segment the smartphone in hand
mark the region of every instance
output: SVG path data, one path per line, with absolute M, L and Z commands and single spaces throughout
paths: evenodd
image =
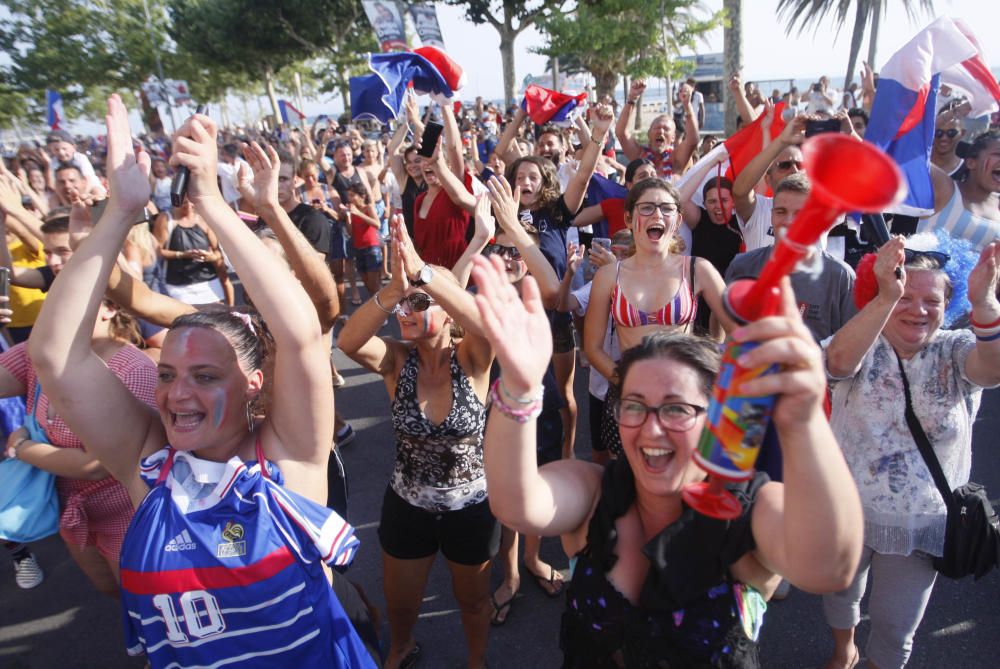
M 428 121 L 425 125 L 421 140 L 420 148 L 417 150 L 417 154 L 422 157 L 429 158 L 433 155 L 440 137 L 444 128 L 442 124 L 436 121 Z

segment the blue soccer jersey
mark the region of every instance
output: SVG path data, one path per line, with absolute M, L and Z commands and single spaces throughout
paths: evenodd
M 284 667 L 376 667 L 329 585 L 321 561 L 335 567 L 350 564 L 359 544 L 350 525 L 332 511 L 282 487 L 278 469 L 271 464 L 262 474 L 259 448 L 257 462 L 244 463 L 236 457 L 225 463 L 210 462 L 168 447 L 142 462 L 141 475 L 153 488 L 136 511 L 127 532 L 120 556 L 123 613 L 129 654 L 146 653 L 153 668 Z

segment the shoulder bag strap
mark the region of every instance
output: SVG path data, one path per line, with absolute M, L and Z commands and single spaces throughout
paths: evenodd
M 929 470 L 936 485 L 946 504 L 950 508 L 954 501 L 952 492 L 931 444 L 914 411 L 907 377 L 901 360 L 897 354 L 897 360 L 902 381 L 906 406 L 905 416 L 909 428 L 924 461 Z

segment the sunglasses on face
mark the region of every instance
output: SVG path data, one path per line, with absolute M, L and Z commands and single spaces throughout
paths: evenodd
M 678 208 L 676 204 L 670 203 L 663 203 L 659 204 L 646 202 L 648 203 L 636 203 L 635 208 L 636 212 L 642 216 L 652 216 L 658 210 L 664 218 L 677 214 Z
M 427 311 L 430 307 L 437 303 L 426 293 L 418 292 L 402 298 L 397 305 L 397 311 L 404 311 L 411 313 Z
M 955 128 L 945 130 L 941 129 L 936 129 L 934 133 L 935 138 L 939 139 L 946 135 L 949 139 L 953 139 L 958 136 L 960 131 Z
M 950 259 L 950 255 L 942 252 L 932 251 L 919 251 L 904 248 L 904 252 L 905 264 L 910 264 L 917 258 L 923 257 L 927 258 L 936 263 L 939 269 L 943 269 Z
M 785 171 L 790 170 L 794 166 L 796 169 L 801 170 L 803 169 L 803 162 L 795 160 L 787 160 L 776 163 L 776 168 L 780 170 Z
M 495 243 L 493 243 L 486 246 L 483 252 L 485 256 L 498 255 L 503 259 L 520 260 L 521 256 L 519 250 L 515 247 L 506 246 Z

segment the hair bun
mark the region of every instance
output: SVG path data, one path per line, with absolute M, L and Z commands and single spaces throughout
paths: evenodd
M 960 158 L 964 159 L 968 158 L 971 152 L 972 144 L 969 142 L 963 141 L 959 141 L 956 146 L 955 151 L 956 155 Z

